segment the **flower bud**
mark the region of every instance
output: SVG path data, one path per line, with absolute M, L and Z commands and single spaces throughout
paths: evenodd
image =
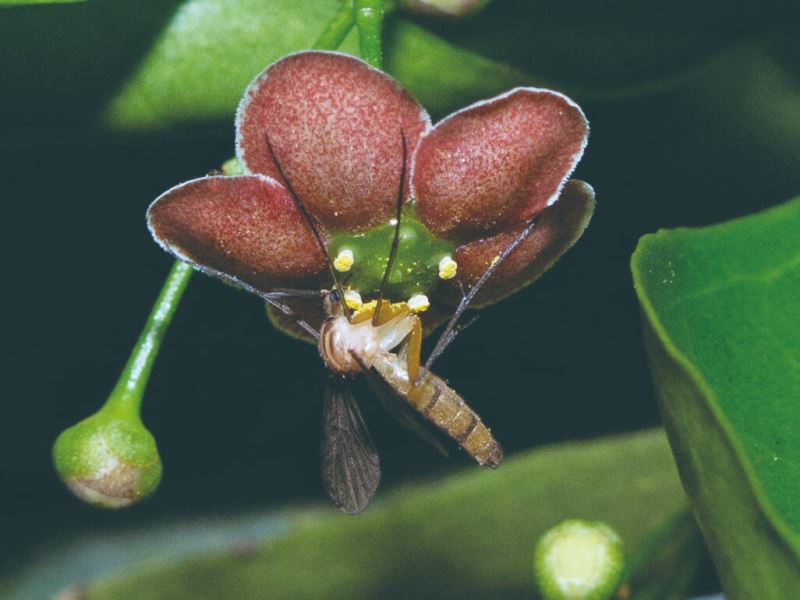
M 540 539 L 535 549 L 534 565 L 536 581 L 544 600 L 608 600 L 617 589 L 624 565 L 624 559 L 622 541 L 615 531 L 603 523 L 573 519 L 565 521 L 547 531 Z
M 239 159 L 234 157 L 228 160 L 222 165 L 221 170 L 224 175 L 229 176 L 239 176 L 245 174 L 245 170 L 242 164 Z
M 480 10 L 488 4 L 489 0 L 402 0 L 401 4 L 407 11 L 419 14 L 432 16 L 455 17 L 462 17 L 474 14 Z
M 53 448 L 53 459 L 56 470 L 63 481 L 76 496 L 87 503 L 104 508 L 121 508 L 138 502 L 153 493 L 159 484 L 162 473 L 162 466 L 154 438 L 137 416 L 117 411 L 100 411 L 64 431 L 57 439 Z

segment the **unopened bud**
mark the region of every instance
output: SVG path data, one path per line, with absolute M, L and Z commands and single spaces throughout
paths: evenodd
M 244 167 L 240 161 L 236 158 L 232 158 L 223 163 L 221 170 L 224 175 L 229 176 L 237 176 L 244 175 L 245 171 Z
M 154 438 L 138 417 L 101 410 L 61 433 L 53 448 L 54 465 L 61 479 L 76 496 L 87 503 L 104 508 L 120 508 L 139 502 L 154 492 L 161 480 L 162 466 Z
M 401 5 L 407 10 L 414 13 L 432 16 L 455 17 L 462 17 L 474 14 L 480 10 L 488 4 L 489 0 L 402 0 Z
M 565 521 L 545 533 L 536 545 L 534 564 L 536 581 L 544 600 L 608 600 L 617 589 L 624 565 L 623 544 L 617 533 L 606 524 L 575 519 Z

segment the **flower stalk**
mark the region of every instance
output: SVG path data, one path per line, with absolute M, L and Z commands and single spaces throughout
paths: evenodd
M 116 385 L 104 406 L 104 410 L 113 410 L 132 415 L 139 415 L 146 385 L 164 336 L 190 279 L 193 270 L 191 265 L 175 260 L 144 327 Z
M 377 69 L 383 69 L 382 40 L 382 30 L 384 14 L 384 0 L 355 0 L 355 20 L 359 35 L 359 43 L 361 58 Z

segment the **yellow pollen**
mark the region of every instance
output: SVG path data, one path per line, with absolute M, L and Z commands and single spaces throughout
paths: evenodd
M 499 254 L 492 259 L 490 267 L 491 266 L 493 266 L 499 261 L 500 257 Z
M 363 314 L 367 313 L 371 315 L 371 311 L 374 311 L 377 305 L 377 300 L 371 300 L 371 301 L 364 303 L 356 309 L 353 309 L 356 311 L 353 316 L 355 318 L 359 317 Z
M 344 293 L 344 299 L 347 306 L 353 310 L 358 310 L 363 306 L 363 302 L 361 296 L 359 292 L 355 290 L 349 290 Z
M 430 307 L 430 303 L 428 297 L 423 294 L 416 294 L 409 299 L 407 303 L 408 307 L 412 312 L 417 313 L 425 311 Z
M 333 262 L 333 265 L 336 270 L 340 272 L 346 272 L 350 270 L 354 263 L 354 256 L 352 250 L 348 249 L 341 249 Z
M 446 256 L 440 260 L 438 265 L 439 269 L 439 278 L 446 280 L 452 279 L 457 273 L 457 262 L 450 256 Z

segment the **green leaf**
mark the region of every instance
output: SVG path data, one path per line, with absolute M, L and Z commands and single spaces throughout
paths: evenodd
M 632 548 L 666 518 L 686 505 L 663 432 L 653 431 L 607 439 L 545 448 L 509 458 L 496 472 L 473 468 L 447 478 L 401 489 L 354 519 L 331 509 L 293 513 L 291 529 L 247 553 L 233 551 L 176 560 L 159 559 L 175 544 L 149 543 L 149 566 L 136 572 L 126 563 L 123 575 L 87 586 L 85 600 L 129 598 L 145 599 L 290 598 L 528 598 L 533 592 L 533 549 L 541 533 L 569 516 L 604 521 L 612 525 Z M 73 551 L 66 559 L 78 564 L 87 564 Z M 87 575 L 73 570 L 73 584 Z M 48 559 L 48 569 L 66 571 Z M 204 545 L 199 543 L 195 551 L 202 554 Z M 119 553 L 129 544 L 121 540 Z
M 189 0 L 180 6 L 149 51 L 138 70 L 112 100 L 106 113 L 106 124 L 118 128 L 163 128 L 183 122 L 207 119 L 230 119 L 247 84 L 270 63 L 289 53 L 310 47 L 340 4 L 334 0 L 300 3 L 295 0 Z M 451 45 L 415 25 L 396 19 L 388 33 L 387 70 L 398 76 L 430 111 L 443 112 L 462 105 L 465 101 L 496 93 L 530 79 L 517 71 Z M 358 55 L 357 37 L 352 32 L 341 47 L 343 51 Z
M 15 143 L 13 138 L 50 143 L 64 133 L 83 136 L 99 128 L 150 130 L 211 121 L 229 122 L 246 84 L 267 65 L 286 53 L 310 47 L 338 8 L 339 0 L 268 0 L 165 0 L 144 5 L 138 0 L 105 0 L 56 6 L 43 10 L 22 7 L 5 12 L 0 24 L 4 55 L 14 58 L 0 66 L 4 87 L 4 143 Z M 685 81 L 688 73 L 706 77 L 700 65 L 719 50 L 747 36 L 754 29 L 782 32 L 792 21 L 779 10 L 763 11 L 760 5 L 720 19 L 720 10 L 705 10 L 703 28 L 684 32 L 689 0 L 665 8 L 667 18 L 654 19 L 651 7 L 627 0 L 618 6 L 585 2 L 560 8 L 536 3 L 496 2 L 475 18 L 450 23 L 426 21 L 423 28 L 397 13 L 386 19 L 386 69 L 396 76 L 436 117 L 519 84 L 557 87 L 584 100 L 661 90 Z M 343 51 L 358 51 L 354 34 L 344 44 Z
M 800 598 L 800 434 L 798 423 L 800 388 L 800 198 L 773 209 L 713 227 L 664 231 L 643 237 L 631 261 L 635 284 L 644 315 L 646 339 L 655 385 L 669 437 L 686 487 L 730 600 Z

